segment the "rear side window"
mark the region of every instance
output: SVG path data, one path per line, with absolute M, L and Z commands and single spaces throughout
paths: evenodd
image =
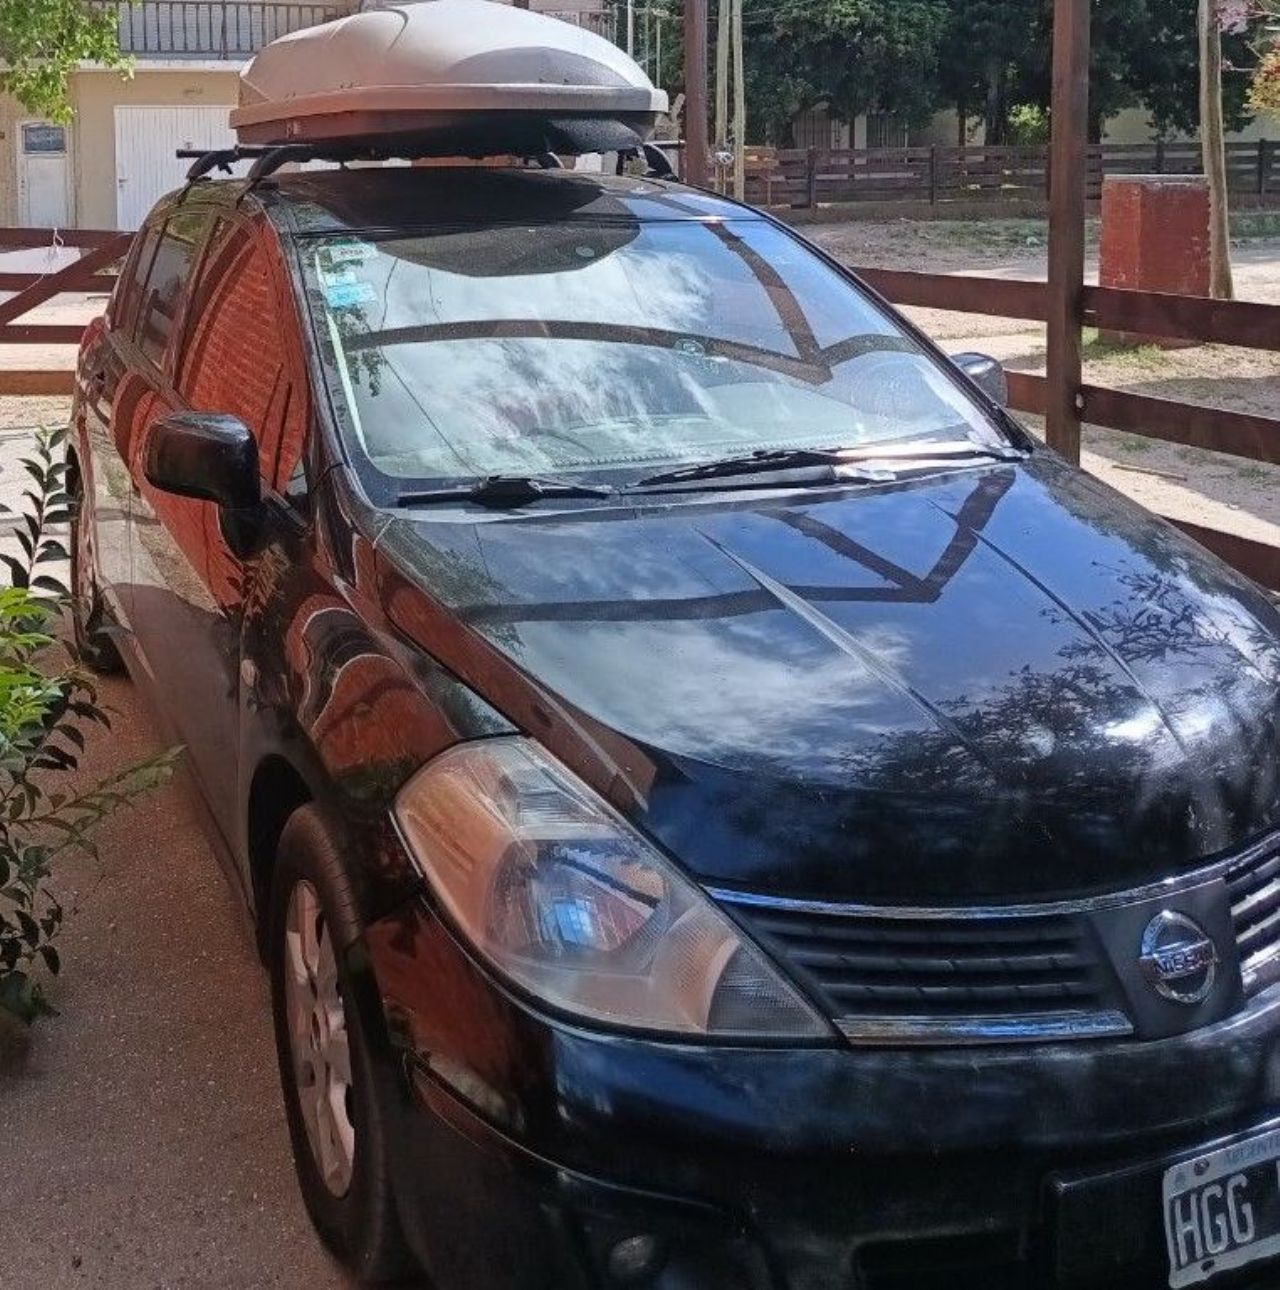
M 112 329 L 132 336 L 136 325 L 139 303 L 143 296 L 148 275 L 160 233 L 159 227 L 147 227 L 137 235 L 117 286 L 111 310 L 110 324 Z
M 176 215 L 166 222 L 158 244 L 147 281 L 137 338 L 143 353 L 158 367 L 162 366 L 166 348 L 179 322 L 187 281 L 197 256 L 202 236 L 207 226 L 208 216 L 202 213 L 187 212 Z

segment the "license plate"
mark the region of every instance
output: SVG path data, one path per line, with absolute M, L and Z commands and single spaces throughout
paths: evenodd
M 1273 1130 L 1166 1169 L 1163 1180 L 1164 1218 L 1170 1266 L 1169 1286 L 1174 1290 L 1204 1282 L 1219 1274 L 1280 1253 L 1280 1130 Z

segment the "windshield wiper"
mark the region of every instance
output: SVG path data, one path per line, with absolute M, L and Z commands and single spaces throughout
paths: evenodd
M 437 489 L 403 493 L 397 499 L 397 505 L 402 507 L 445 501 L 469 501 L 480 505 L 497 508 L 519 507 L 546 498 L 610 497 L 617 491 L 611 487 L 535 476 L 495 475 L 472 484 L 445 487 Z
M 727 458 L 665 472 L 643 479 L 633 486 L 639 488 L 706 479 L 723 478 L 823 466 L 829 467 L 831 481 L 890 482 L 906 471 L 972 460 L 1020 460 L 1025 454 L 1016 449 L 947 442 L 928 452 L 923 444 L 910 450 L 896 450 L 886 445 L 872 454 L 864 450 L 833 448 L 812 448 L 760 450 L 747 455 Z

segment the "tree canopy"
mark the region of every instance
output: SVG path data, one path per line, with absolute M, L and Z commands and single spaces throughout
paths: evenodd
M 70 118 L 69 81 L 80 62 L 95 62 L 123 70 L 129 65 L 119 49 L 117 18 L 114 6 L 93 7 L 84 0 L 0 0 L 0 85 L 32 113 L 58 122 Z
M 1052 0 L 746 0 L 747 76 L 752 137 L 787 143 L 791 122 L 798 112 L 825 102 L 835 117 L 848 120 L 864 112 L 888 112 L 913 125 L 939 109 L 954 108 L 963 119 L 984 121 L 988 143 L 1012 142 L 1016 108 L 1047 108 L 1050 95 Z M 1111 0 L 1094 8 L 1092 52 L 1090 131 L 1098 139 L 1105 120 L 1125 108 L 1145 106 L 1158 133 L 1195 132 L 1198 124 L 1198 59 L 1195 0 Z M 1224 34 L 1224 56 L 1229 69 L 1224 104 L 1228 128 L 1239 128 L 1249 118 L 1249 73 L 1258 62 L 1256 22 L 1252 31 Z M 1259 110 L 1265 93 L 1280 93 L 1280 59 L 1273 57 L 1275 70 L 1257 80 L 1251 110 Z

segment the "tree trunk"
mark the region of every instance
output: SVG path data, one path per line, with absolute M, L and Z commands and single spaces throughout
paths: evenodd
M 998 60 L 993 60 L 988 64 L 987 75 L 985 114 L 985 144 L 994 146 L 1005 143 L 1003 99 L 1003 86 L 1004 70 Z
M 1218 21 L 1216 0 L 1199 0 L 1200 92 L 1200 120 L 1204 171 L 1208 181 L 1210 213 L 1210 293 L 1215 298 L 1231 299 L 1234 295 L 1230 257 L 1228 200 L 1222 98 L 1222 64 L 1221 33 Z

